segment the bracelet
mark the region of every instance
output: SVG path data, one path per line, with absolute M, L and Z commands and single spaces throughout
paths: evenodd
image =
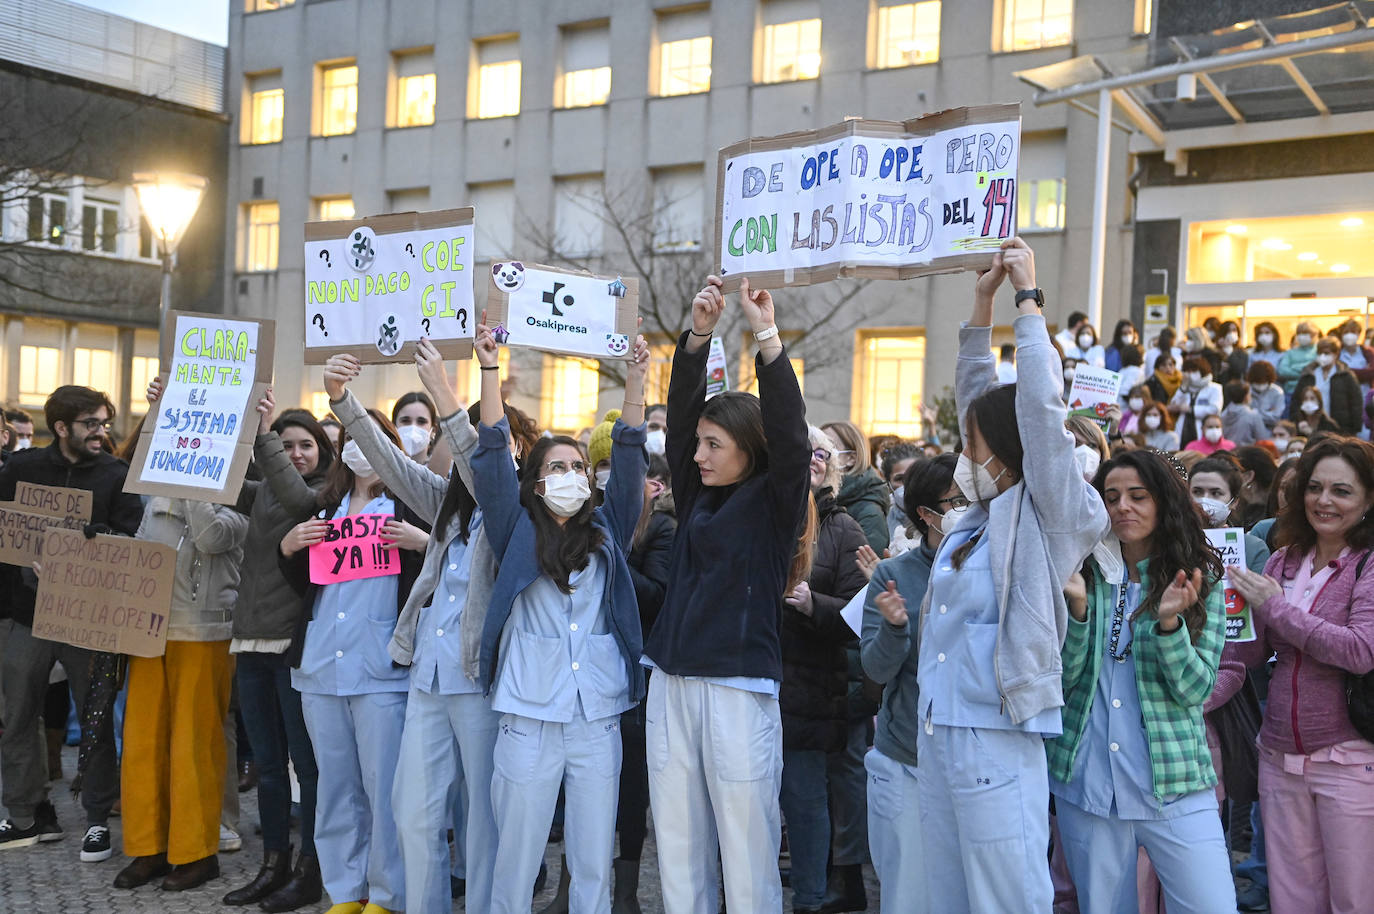
M 713 331 L 702 334 L 703 333 L 698 333 L 693 329 L 689 327 L 689 333 L 693 336 L 704 338 L 708 338 L 713 335 Z
M 499 365 L 494 366 L 479 366 L 481 371 L 499 371 Z
M 761 343 L 778 336 L 779 332 L 775 325 L 754 333 L 754 336 L 757 342 Z
M 643 406 L 646 405 L 642 402 L 636 401 L 632 401 L 627 399 L 622 401 L 626 405 Z

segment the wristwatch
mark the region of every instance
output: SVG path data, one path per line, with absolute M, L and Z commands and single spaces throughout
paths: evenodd
M 1039 308 L 1043 309 L 1045 302 L 1043 291 L 1039 288 L 1033 288 L 1020 290 L 1016 292 L 1014 301 L 1017 306 L 1024 300 L 1033 300 Z

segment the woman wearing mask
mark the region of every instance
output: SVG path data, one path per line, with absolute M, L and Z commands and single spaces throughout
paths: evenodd
M 492 708 L 503 714 L 495 748 L 491 795 L 499 834 L 492 911 L 527 911 L 561 784 L 566 783 L 566 831 L 571 911 L 609 911 L 615 816 L 621 763 L 620 715 L 643 698 L 640 622 L 626 557 L 642 509 L 645 474 L 643 385 L 648 363 L 648 345 L 637 337 L 628 368 L 624 408 L 613 434 L 612 467 L 602 508 L 593 508 L 589 472 L 576 441 L 563 436 L 539 439 L 518 479 L 509 454 L 510 433 L 502 401 L 498 348 L 489 326 L 478 325 L 474 350 L 482 370 L 481 419 L 478 448 L 473 457 L 474 493 L 483 512 L 483 529 L 500 564 L 481 637 L 481 683 L 492 692 Z
M 1250 396 L 1251 406 L 1259 415 L 1268 430 L 1272 431 L 1277 423 L 1286 416 L 1286 398 L 1282 389 L 1277 382 L 1277 376 L 1274 366 L 1271 362 L 1254 360 L 1247 372 L 1246 378 L 1250 386 Z
M 1085 362 L 1096 367 L 1103 367 L 1105 363 L 1105 354 L 1103 348 L 1098 342 L 1097 331 L 1090 323 L 1084 322 L 1079 327 L 1075 336 L 1075 346 L 1066 349 L 1064 355 L 1078 362 Z
M 900 536 L 904 542 L 902 551 L 911 546 L 908 529 L 910 521 L 904 511 L 903 490 L 905 476 L 910 467 L 926 458 L 914 443 L 902 441 L 889 447 L 881 456 L 881 469 L 892 495 L 892 504 L 887 517 L 890 538 L 888 552 L 893 555 L 898 554 L 892 547 L 898 544 L 894 541 Z
M 1110 457 L 1110 451 L 1106 435 L 1095 420 L 1086 416 L 1068 416 L 1064 425 L 1074 437 L 1075 445 L 1075 457 L 1086 481 L 1091 481 L 1099 465 Z
M 1213 381 L 1211 363 L 1204 357 L 1195 355 L 1185 359 L 1183 366 L 1184 382 L 1169 402 L 1168 411 L 1174 415 L 1178 426 L 1181 443 L 1185 446 L 1201 436 L 1201 425 L 1208 416 L 1219 415 L 1222 407 L 1223 397 L 1221 386 Z M 1199 337 L 1203 332 L 1198 328 L 1193 328 Z
M 652 455 L 662 455 L 666 453 L 667 408 L 665 404 L 652 404 L 646 411 L 646 450 Z
M 432 399 L 424 391 L 411 391 L 397 399 L 392 408 L 392 423 L 399 435 L 402 450 L 413 459 L 422 462 L 428 460 L 431 450 L 439 443 L 439 418 Z
M 1203 420 L 1201 436 L 1184 446 L 1184 451 L 1194 451 L 1206 456 L 1218 451 L 1229 451 L 1234 449 L 1235 444 L 1224 436 L 1224 430 L 1222 418 L 1218 415 L 1212 415 Z
M 1346 705 L 1346 678 L 1374 671 L 1374 576 L 1365 567 L 1374 538 L 1374 445 L 1351 438 L 1331 438 L 1312 444 L 1299 463 L 1287 503 L 1279 518 L 1278 540 L 1281 545 L 1261 575 L 1238 567 L 1230 569 L 1232 584 L 1254 609 L 1256 640 L 1235 646 L 1245 665 L 1254 667 L 1276 653 L 1277 661 L 1260 732 L 1259 790 L 1265 830 L 1270 898 L 1274 911 L 1329 911 L 1341 914 L 1366 911 L 1374 894 L 1374 872 L 1366 853 L 1374 840 L 1374 745 L 1353 728 Z
M 1242 495 L 1244 483 L 1242 473 L 1236 461 L 1229 455 L 1223 454 L 1204 458 L 1192 467 L 1188 481 L 1189 493 L 1205 517 L 1207 528 L 1238 527 L 1243 526 L 1244 501 Z M 1261 572 L 1271 552 L 1262 539 L 1247 533 L 1244 542 L 1247 567 Z
M 1172 326 L 1166 326 L 1160 332 L 1152 348 L 1145 353 L 1144 368 L 1147 374 L 1151 374 L 1156 370 L 1159 357 L 1166 354 L 1172 356 L 1175 367 L 1182 362 L 1183 354 L 1176 344 L 1176 332 Z
M 1173 427 L 1172 418 L 1162 403 L 1152 402 L 1146 406 L 1140 420 L 1140 431 L 1144 437 L 1146 446 L 1154 449 L 1171 453 L 1179 449 L 1179 438 Z
M 739 306 L 761 345 L 755 367 L 760 397 L 730 391 L 705 401 L 707 346 L 726 304 L 720 278 L 711 276 L 692 304 L 692 326 L 678 340 L 670 383 L 668 455 L 680 525 L 664 605 L 644 651 L 653 669 L 645 719 L 651 795 L 665 910 L 710 911 L 718 904 L 717 847 L 723 864 L 726 905 L 735 911 L 780 911 L 783 896 L 777 866 L 781 824 L 778 806 L 782 744 L 777 697 L 781 677 L 780 632 L 782 600 L 807 508 L 810 460 L 804 402 L 776 329 L 772 296 L 741 281 Z
M 847 695 L 848 663 L 845 645 L 855 638 L 839 612 L 867 582 L 854 559 L 857 549 L 867 544 L 861 527 L 837 505 L 833 494 L 842 477 L 834 461 L 835 442 L 815 426 L 809 428 L 811 488 L 818 519 L 809 576 L 784 597 L 781 633 L 783 679 L 779 697 L 783 735 L 783 771 L 779 805 L 788 825 L 794 912 L 820 912 L 826 891 L 831 829 L 827 779 L 828 755 L 843 750 L 847 736 Z M 845 879 L 837 865 L 834 879 Z
M 1315 324 L 1309 321 L 1302 321 L 1297 324 L 1291 348 L 1282 354 L 1276 366 L 1278 377 L 1284 388 L 1286 394 L 1291 396 L 1296 389 L 1299 379 L 1316 357 L 1316 343 L 1320 335 Z
M 1203 706 L 1215 685 L 1226 626 L 1220 563 L 1207 541 L 1182 480 L 1160 455 L 1135 450 L 1104 464 L 1095 480 L 1112 520 L 1111 530 L 1065 587 L 1071 621 L 1063 648 L 1064 734 L 1045 742 L 1060 832 L 1081 909 L 1089 914 L 1136 909 L 1136 847 L 1143 847 L 1159 874 L 1171 911 L 1220 912 L 1235 909 L 1234 890 L 1213 787 L 1216 783 L 1203 722 Z
M 837 443 L 836 459 L 843 476 L 836 498 L 838 505 L 860 524 L 871 547 L 879 554 L 887 547 L 889 538 L 886 519 L 891 502 L 891 493 L 881 476 L 871 464 L 867 442 L 861 431 L 852 422 L 827 423 L 822 429 Z
M 1122 351 L 1126 346 L 1139 346 L 1139 336 L 1132 322 L 1128 319 L 1120 319 L 1115 326 L 1111 342 L 1104 352 L 1104 367 L 1113 371 L 1120 371 L 1122 366 Z
M 1121 381 L 1121 390 L 1126 391 L 1144 382 L 1146 377 L 1143 367 L 1143 356 L 1140 348 L 1134 345 L 1127 345 L 1121 352 L 1122 364 L 1120 369 Z
M 1319 432 L 1340 432 L 1340 427 L 1336 420 L 1326 412 L 1321 392 L 1316 386 L 1310 386 L 1294 394 L 1292 402 L 1292 415 L 1298 435 L 1308 439 Z
M 1141 384 L 1129 389 L 1125 402 L 1126 408 L 1123 412 L 1123 416 L 1119 430 L 1122 435 L 1130 435 L 1143 434 L 1145 431 L 1140 422 L 1147 407 L 1155 403 L 1147 386 Z
M 1338 360 L 1339 342 L 1327 336 L 1317 343 L 1315 361 L 1306 367 L 1299 379 L 1293 398 L 1296 407 L 1289 415 L 1294 421 L 1301 422 L 1305 392 L 1311 388 L 1319 392 L 1319 402 L 1325 406 L 1326 412 L 1335 423 L 1339 432 L 1346 435 L 1357 435 L 1362 427 L 1362 397 L 1359 382 L 1353 372 Z
M 1361 343 L 1363 328 L 1358 321 L 1351 319 L 1342 324 L 1335 332 L 1341 345 L 1337 354 L 1339 361 L 1354 373 L 1365 391 L 1374 379 L 1374 348 Z
M 1159 357 L 1155 364 L 1155 369 L 1145 383 L 1153 401 L 1160 404 L 1168 404 L 1183 384 L 1183 375 L 1176 367 L 1178 363 L 1172 355 L 1166 354 Z
M 314 417 L 303 410 L 287 410 L 273 423 L 274 402 L 270 391 L 258 402 L 259 429 L 253 458 L 264 479 L 245 483 L 236 508 L 249 517 L 230 651 L 237 654 L 236 673 L 240 705 L 258 769 L 258 800 L 265 863 L 252 881 L 224 896 L 225 905 L 259 904 L 265 911 L 287 911 L 318 901 L 323 891 L 314 840 L 318 770 L 301 708 L 301 694 L 292 687 L 287 653 L 296 634 L 301 612 L 301 600 L 281 573 L 277 560 L 279 544 L 290 529 L 319 510 L 318 494 L 335 459 L 333 446 Z M 288 753 L 300 791 L 300 854 L 292 870 L 289 824 L 292 791 L 287 772 Z
M 1193 327 L 1186 331 L 1183 347 L 1185 355 L 1185 363 L 1188 357 L 1199 357 L 1205 359 L 1210 369 L 1208 373 L 1214 378 L 1220 375 L 1222 359 L 1218 350 L 1214 347 L 1212 338 L 1205 328 Z
M 1247 446 L 1268 438 L 1269 430 L 1259 413 L 1251 406 L 1251 397 L 1249 385 L 1245 381 L 1235 380 L 1226 383 L 1223 388 L 1224 406 L 1221 415 L 1225 437 L 1233 442 L 1236 447 Z
M 1076 374 L 1077 360 L 1070 356 L 1066 356 L 1061 360 L 1062 380 L 1062 393 L 1061 398 L 1066 404 L 1070 398 L 1074 378 Z
M 331 467 L 320 495 L 321 515 L 294 526 L 281 541 L 279 562 L 283 575 L 301 597 L 303 623 L 292 649 L 292 685 L 301 694 L 302 708 L 320 771 L 317 799 L 316 840 L 324 886 L 334 904 L 328 914 L 389 914 L 406 909 L 405 881 L 392 798 L 404 722 L 408 672 L 391 661 L 387 648 L 422 561 L 429 537 L 413 542 L 403 540 L 397 519 L 416 527 L 426 522 L 388 491 L 357 442 L 344 429 L 339 438 L 340 462 Z M 386 516 L 390 519 L 377 530 L 399 572 L 325 584 L 311 582 L 311 548 L 342 539 L 330 538 L 330 523 L 369 524 L 358 515 Z M 401 445 L 395 429 L 380 412 L 368 409 L 368 415 L 392 446 Z M 334 546 L 334 556 L 347 552 Z
M 1256 445 L 1237 447 L 1232 455 L 1239 461 L 1242 481 L 1238 511 L 1242 526 L 1248 530 L 1266 516 L 1273 516 L 1266 513 L 1269 494 L 1277 468 L 1277 462 L 1266 448 Z
M 1264 321 L 1258 324 L 1255 329 L 1255 345 L 1250 354 L 1252 368 L 1258 362 L 1266 362 L 1277 368 L 1278 363 L 1284 351 L 1281 344 L 1277 328 L 1272 322 Z
M 1047 779 L 1043 737 L 1059 735 L 1062 698 L 1059 651 L 1065 620 L 1062 585 L 1109 527 L 1100 498 L 1082 478 L 1058 393 L 1057 361 L 1036 302 L 1034 262 L 1030 248 L 1019 238 L 1006 241 L 989 270 L 979 275 L 971 319 L 962 327 L 955 390 L 966 445 L 953 478 L 971 505 L 940 545 L 921 612 L 919 658 L 919 783 L 925 883 L 930 911 L 1050 910 L 1053 893 L 1044 857 L 1049 838 Z M 990 341 L 995 291 L 1009 277 L 1017 292 L 1018 385 L 995 387 Z M 1035 442 L 1035 460 L 1024 459 L 1027 442 Z
M 1220 368 L 1216 375 L 1218 381 L 1224 385 L 1233 380 L 1244 380 L 1250 360 L 1247 350 L 1239 345 L 1240 336 L 1239 327 L 1234 321 L 1227 320 L 1220 325 L 1216 347 L 1220 360 Z
M 865 674 L 884 686 L 882 705 L 877 715 L 873 749 L 866 756 L 869 841 L 874 867 L 882 887 L 882 914 L 924 914 L 928 911 L 923 875 L 917 763 L 919 696 L 917 685 L 918 643 L 914 630 L 917 620 L 910 618 L 925 596 L 933 563 L 946 529 L 953 530 L 969 504 L 952 479 L 958 458 L 947 453 L 913 468 L 907 476 L 903 502 L 920 537 L 919 546 L 902 555 L 878 563 L 865 596 L 860 652 Z

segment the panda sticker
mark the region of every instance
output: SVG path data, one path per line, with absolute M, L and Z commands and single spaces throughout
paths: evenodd
M 492 264 L 492 280 L 495 286 L 500 290 L 507 293 L 512 293 L 522 288 L 525 278 L 525 268 L 521 262 L 500 262 Z

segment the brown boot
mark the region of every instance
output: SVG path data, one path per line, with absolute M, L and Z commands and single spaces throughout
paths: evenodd
M 45 729 L 47 752 L 48 781 L 63 779 L 62 768 L 61 752 L 65 742 L 65 730 Z
M 286 850 L 265 850 L 263 864 L 254 880 L 247 885 L 226 894 L 223 899 L 224 904 L 234 906 L 251 904 L 259 901 L 286 884 L 291 878 L 291 850 L 289 846 Z
M 153 855 L 136 857 L 114 878 L 113 887 L 121 889 L 132 889 L 146 884 L 154 879 L 165 875 L 173 869 L 168 862 L 164 853 Z
M 165 891 L 183 891 L 197 887 L 221 875 L 217 856 L 213 854 L 205 858 L 185 864 L 176 865 L 161 883 L 161 889 Z

